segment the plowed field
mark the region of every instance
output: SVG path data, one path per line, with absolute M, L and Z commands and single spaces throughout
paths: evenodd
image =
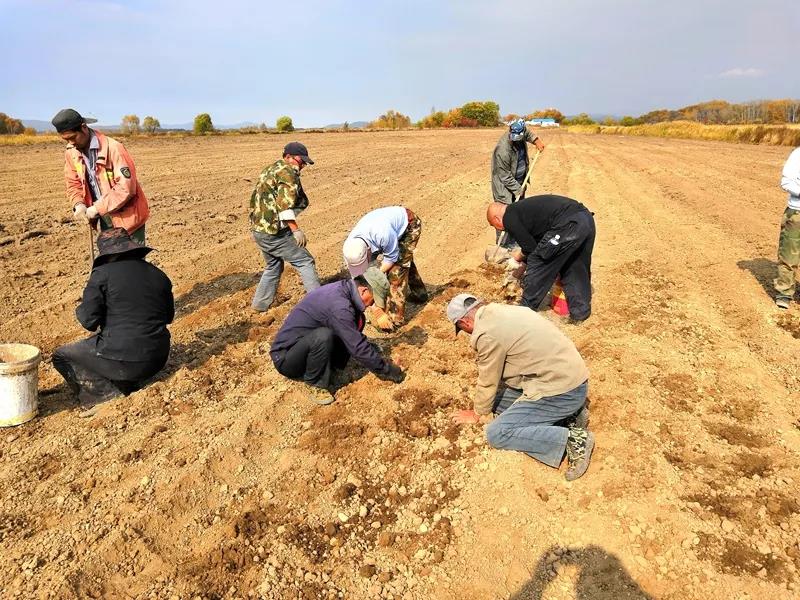
M 338 275 L 342 240 L 360 215 L 380 205 L 405 204 L 424 220 L 416 260 L 433 296 L 397 334 L 371 337 L 409 370 L 406 381 L 396 386 L 359 371 L 330 407 L 315 407 L 275 371 L 268 358 L 269 340 L 303 292 L 295 273 L 287 269 L 276 306 L 265 316 L 254 316 L 248 305 L 263 262 L 248 232 L 247 205 L 252 182 L 289 139 L 279 136 L 135 139 L 127 143 L 151 203 L 150 256 L 174 281 L 178 310 L 169 365 L 146 389 L 105 406 L 95 418 L 83 420 L 48 358 L 54 347 L 84 335 L 72 315 L 89 270 L 87 231 L 69 220 L 62 179 L 63 148 L 59 144 L 0 149 L 0 341 L 30 342 L 42 348 L 40 418 L 0 433 L 0 580 L 2 598 L 214 598 L 597 599 L 800 598 L 800 453 L 800 310 L 778 313 L 769 295 L 779 223 L 785 199 L 777 184 L 787 149 L 715 143 L 543 132 L 548 148 L 536 168 L 530 193 L 553 192 L 575 197 L 594 210 L 598 231 L 594 257 L 594 315 L 582 326 L 561 325 L 590 364 L 591 421 L 598 445 L 588 475 L 571 485 L 558 473 L 520 454 L 488 449 L 479 426 L 459 428 L 448 422 L 451 410 L 468 407 L 476 371 L 466 335 L 456 339 L 443 315 L 444 302 L 464 289 L 499 299 L 499 274 L 481 265 L 484 249 L 495 237 L 484 221 L 491 153 L 501 130 L 298 135 L 317 163 L 302 173 L 312 206 L 300 217 L 323 278 Z

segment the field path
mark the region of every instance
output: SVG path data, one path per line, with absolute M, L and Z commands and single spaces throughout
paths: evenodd
M 590 364 L 591 426 L 599 440 L 590 472 L 577 483 L 519 454 L 489 450 L 478 427 L 458 429 L 447 420 L 452 409 L 469 406 L 475 359 L 464 335 L 456 339 L 442 314 L 445 301 L 465 289 L 499 300 L 498 273 L 480 266 L 484 249 L 495 238 L 482 217 L 489 197 L 489 161 L 500 130 L 297 135 L 317 162 L 302 174 L 312 205 L 301 217 L 322 277 L 334 277 L 341 267 L 340 245 L 355 220 L 372 208 L 402 202 L 424 220 L 416 262 L 434 297 L 394 336 L 369 335 L 410 372 L 397 387 L 355 369 L 331 408 L 314 408 L 269 364 L 269 340 L 303 292 L 296 274 L 287 269 L 276 306 L 264 317 L 247 309 L 263 263 L 248 232 L 247 205 L 252 183 L 289 138 L 269 135 L 136 139 L 128 142 L 154 213 L 147 230 L 153 259 L 174 281 L 178 308 L 168 369 L 144 390 L 106 406 L 92 421 L 81 420 L 48 359 L 55 346 L 82 336 L 72 313 L 88 272 L 87 232 L 66 219 L 61 146 L 0 147 L 0 239 L 37 235 L 0 246 L 0 341 L 30 342 L 42 348 L 40 418 L 0 434 L 0 579 L 4 598 L 274 598 L 596 599 L 797 598 L 800 584 L 800 453 L 800 309 L 779 313 L 770 298 L 779 221 L 786 199 L 777 184 L 787 149 L 722 143 L 542 132 L 548 147 L 538 164 L 529 193 L 561 193 L 578 199 L 595 212 L 598 234 L 593 264 L 594 314 L 582 326 L 561 325 Z

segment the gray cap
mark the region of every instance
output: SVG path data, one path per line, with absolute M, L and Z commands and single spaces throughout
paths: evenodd
M 459 330 L 457 325 L 457 321 L 463 318 L 480 300 L 475 296 L 467 293 L 463 293 L 454 297 L 449 303 L 446 310 L 448 319 L 454 324 L 456 335 Z

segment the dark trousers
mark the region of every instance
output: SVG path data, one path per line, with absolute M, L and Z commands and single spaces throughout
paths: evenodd
M 300 380 L 320 388 L 329 389 L 331 382 L 331 369 L 344 369 L 350 357 L 349 353 L 340 338 L 335 335 L 331 329 L 325 327 L 321 327 L 313 330 L 301 338 L 292 346 L 274 359 L 275 366 L 279 373 L 291 379 Z
M 159 357 L 146 361 L 121 361 L 108 359 L 98 355 L 94 336 L 87 339 L 57 348 L 52 355 L 53 366 L 62 376 L 70 388 L 83 404 L 94 404 L 108 400 L 121 395 L 126 395 L 142 388 L 145 381 L 160 371 L 166 363 L 168 356 Z
M 585 320 L 591 315 L 591 259 L 596 233 L 594 220 L 591 213 L 587 210 L 570 216 L 564 223 L 557 224 L 543 236 L 534 253 L 529 255 L 523 281 L 523 293 L 521 304 L 535 310 L 537 309 L 559 275 L 567 300 L 571 317 L 575 320 Z

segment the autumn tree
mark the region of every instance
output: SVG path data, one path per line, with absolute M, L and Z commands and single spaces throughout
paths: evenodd
M 146 116 L 143 121 L 142 126 L 143 130 L 148 133 L 153 133 L 162 127 L 161 126 L 159 120 L 151 116 Z
M 545 108 L 547 109 L 538 110 L 531 113 L 527 116 L 526 120 L 530 120 L 536 118 L 553 118 L 556 122 L 561 123 L 564 119 L 564 115 L 558 109 L 552 108 Z
M 292 119 L 288 116 L 282 116 L 277 119 L 276 123 L 276 127 L 279 132 L 291 132 L 295 129 L 293 125 Z
M 396 129 L 407 128 L 411 126 L 411 119 L 407 116 L 394 110 L 390 110 L 368 125 L 369 128 L 374 129 Z
M 474 120 L 478 125 L 490 127 L 497 126 L 500 122 L 499 105 L 492 101 L 473 101 L 463 105 L 460 110 L 462 117 L 468 121 Z
M 18 119 L 12 118 L 4 113 L 0 113 L 0 134 L 22 134 L 25 128 L 22 122 Z
M 208 113 L 201 113 L 196 116 L 194 120 L 193 127 L 193 132 L 196 134 L 203 134 L 213 132 L 214 128 L 211 117 Z
M 129 115 L 125 115 L 122 119 L 120 128 L 122 133 L 129 134 L 138 134 L 140 131 L 140 118 L 136 115 L 133 114 Z

